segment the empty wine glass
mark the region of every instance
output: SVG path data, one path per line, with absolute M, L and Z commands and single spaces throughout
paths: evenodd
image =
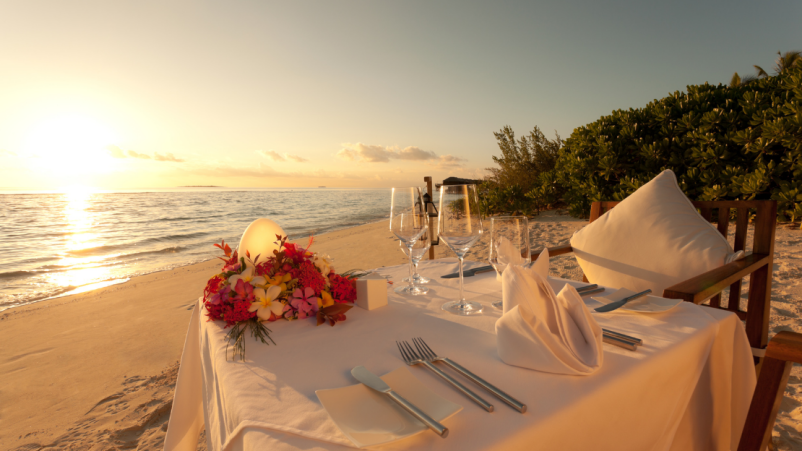
M 491 218 L 489 261 L 497 272 L 499 279 L 504 270 L 510 265 L 528 265 L 531 261 L 528 219 L 524 216 L 503 216 Z M 498 309 L 503 307 L 503 301 L 495 301 L 491 304 Z
M 420 261 L 429 249 L 431 246 L 431 241 L 429 238 L 429 232 L 427 229 L 417 241 L 413 247 L 411 256 L 414 266 L 414 273 L 412 276 L 412 282 L 416 285 L 426 284 L 430 282 L 430 279 L 422 276 L 418 273 L 418 265 Z M 408 248 L 404 244 L 400 242 L 400 248 L 405 255 L 410 256 Z M 411 278 L 404 278 L 403 282 L 409 282 Z
M 438 221 L 438 236 L 457 256 L 459 260 L 459 280 L 460 292 L 458 301 L 453 301 L 443 304 L 442 309 L 454 314 L 463 315 L 473 315 L 482 313 L 483 306 L 476 302 L 467 302 L 464 297 L 463 284 L 463 263 L 464 257 L 468 251 L 479 239 L 483 233 L 482 220 L 479 208 L 478 198 L 475 185 L 441 185 Z
M 412 255 L 414 247 L 423 234 L 428 233 L 428 214 L 424 213 L 421 192 L 417 186 L 411 188 L 399 189 L 393 188 L 392 193 L 390 228 L 393 233 L 407 249 L 410 256 L 409 274 L 412 279 L 414 266 Z M 395 292 L 403 294 L 422 295 L 428 293 L 428 288 L 415 286 L 410 279 L 409 286 L 396 288 Z

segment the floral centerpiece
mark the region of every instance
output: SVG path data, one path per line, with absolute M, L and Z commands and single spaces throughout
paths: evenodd
M 358 276 L 352 273 L 336 274 L 331 264 L 331 257 L 317 255 L 309 251 L 313 237 L 306 248 L 287 242 L 287 236 L 276 235 L 278 247 L 271 256 L 240 256 L 223 241 L 214 245 L 224 252 L 226 258 L 220 257 L 225 263 L 220 273 L 210 278 L 204 290 L 203 299 L 209 320 L 224 320 L 227 328 L 231 328 L 226 337 L 234 343 L 234 358 L 238 354 L 243 360 L 245 349 L 244 336 L 247 331 L 255 338 L 266 344 L 275 344 L 265 323 L 281 320 L 298 320 L 315 317 L 318 325 L 329 322 L 331 326 L 346 319 L 345 313 L 350 309 L 356 297 L 355 280 Z

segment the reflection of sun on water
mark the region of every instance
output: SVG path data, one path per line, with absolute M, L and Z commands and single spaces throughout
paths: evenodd
M 63 266 L 74 268 L 67 271 L 52 274 L 50 278 L 55 283 L 63 287 L 71 286 L 76 287 L 108 279 L 110 275 L 108 268 L 101 266 L 94 266 L 103 259 L 97 257 L 89 256 L 75 256 L 70 253 L 90 249 L 102 245 L 98 240 L 98 236 L 94 231 L 94 225 L 91 214 L 87 209 L 94 191 L 90 188 L 78 186 L 65 188 L 63 196 L 65 201 L 63 217 L 66 224 L 67 240 L 64 254 L 57 264 Z

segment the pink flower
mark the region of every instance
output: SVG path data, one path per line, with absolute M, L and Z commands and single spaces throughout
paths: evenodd
M 298 288 L 294 291 L 290 300 L 290 304 L 297 310 L 299 319 L 302 319 L 316 315 L 318 308 L 318 299 L 315 295 L 315 291 L 311 287 L 307 287 L 302 290 Z
M 234 301 L 241 300 L 254 301 L 254 296 L 253 291 L 254 289 L 252 285 L 242 279 L 238 279 L 232 291 L 236 293 L 236 296 L 232 297 Z

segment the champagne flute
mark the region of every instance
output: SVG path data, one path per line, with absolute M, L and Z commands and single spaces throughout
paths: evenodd
M 453 301 L 443 304 L 442 309 L 451 313 L 461 315 L 473 315 L 482 313 L 483 306 L 476 302 L 467 302 L 464 297 L 463 264 L 464 256 L 468 251 L 479 239 L 483 233 L 482 220 L 479 208 L 478 198 L 475 185 L 441 185 L 438 221 L 438 236 L 457 256 L 459 260 L 459 280 L 460 292 L 458 301 Z
M 500 280 L 503 271 L 510 265 L 528 265 L 531 261 L 528 219 L 524 216 L 502 216 L 491 218 L 489 262 L 496 270 Z M 498 309 L 503 308 L 503 301 L 495 301 L 491 304 Z
M 414 272 L 412 279 L 413 284 L 418 285 L 430 283 L 430 279 L 422 276 L 418 273 L 418 264 L 429 249 L 431 245 L 431 241 L 429 238 L 429 232 L 427 229 L 417 241 L 413 247 L 411 256 L 407 247 L 400 243 L 400 248 L 404 254 L 411 257 L 414 265 Z M 403 282 L 409 282 L 411 278 L 404 278 Z
M 393 188 L 392 193 L 390 228 L 393 234 L 400 240 L 402 245 L 406 247 L 410 256 L 409 275 L 412 280 L 413 274 L 413 248 L 424 233 L 428 232 L 428 214 L 424 212 L 421 192 L 419 187 L 401 189 Z M 410 279 L 408 286 L 395 288 L 395 292 L 402 294 L 421 295 L 428 293 L 428 288 L 416 286 Z

